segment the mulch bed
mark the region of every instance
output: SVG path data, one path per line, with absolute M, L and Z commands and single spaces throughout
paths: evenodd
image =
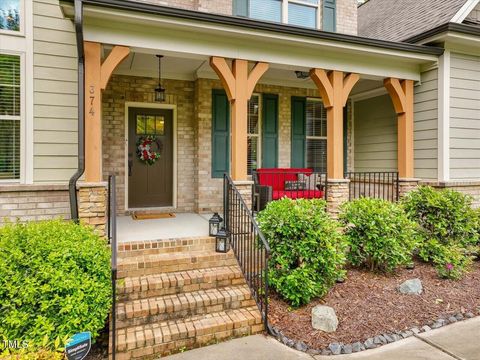
M 316 299 L 306 306 L 293 310 L 276 294 L 272 294 L 269 306 L 269 322 L 291 340 L 302 341 L 311 348 L 322 349 L 333 343 L 352 343 L 382 334 L 405 330 L 415 327 L 420 327 L 440 318 L 456 314 L 470 312 L 478 314 L 480 303 L 480 262 L 475 262 L 471 272 L 459 281 L 455 281 L 439 279 L 435 270 L 431 265 L 417 262 L 414 270 L 401 269 L 394 275 L 386 275 L 353 269 L 348 270 L 347 278 L 344 283 L 335 285 L 323 299 Z M 328 334 L 311 327 L 311 309 L 319 304 L 331 306 L 335 309 L 339 322 L 337 332 Z M 397 292 L 397 287 L 407 279 L 419 278 L 424 286 L 422 295 L 404 295 Z

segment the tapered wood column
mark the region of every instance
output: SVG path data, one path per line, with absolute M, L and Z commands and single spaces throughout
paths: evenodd
M 98 182 L 102 181 L 102 135 L 101 116 L 102 92 L 106 87 L 111 75 L 120 62 L 128 56 L 130 48 L 121 46 L 115 46 L 102 64 L 101 59 L 101 44 L 92 42 L 84 42 L 85 70 L 85 173 L 85 182 Z
M 414 82 L 411 80 L 401 80 L 394 78 L 388 78 L 384 80 L 384 84 L 392 100 L 396 112 L 398 116 L 398 165 L 399 177 L 403 179 L 410 179 L 414 177 Z
M 233 180 L 238 181 L 247 180 L 247 140 L 248 102 L 258 81 L 261 77 L 268 69 L 269 64 L 257 62 L 249 74 L 248 64 L 248 60 L 235 59 L 233 60 L 231 69 L 224 58 L 218 57 L 211 57 L 210 64 L 219 77 L 226 92 L 231 105 L 232 150 L 231 153 L 231 175 Z
M 346 75 L 340 71 L 333 71 L 327 72 L 322 69 L 311 69 L 310 76 L 315 83 L 320 93 L 324 105 L 327 110 L 327 175 L 329 179 L 334 179 L 338 180 L 344 178 L 343 130 L 343 110 L 346 105 L 349 95 L 353 87 L 359 81 L 359 75 L 353 73 Z

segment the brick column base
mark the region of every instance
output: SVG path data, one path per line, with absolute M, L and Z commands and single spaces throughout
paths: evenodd
M 417 188 L 421 179 L 411 178 L 400 178 L 399 181 L 399 199 L 400 199 L 413 189 Z
M 349 200 L 349 186 L 350 180 L 346 179 L 327 179 L 327 210 L 333 218 L 338 218 L 340 210 L 340 205 Z
M 253 181 L 234 181 L 234 183 L 242 197 L 250 211 L 252 208 L 252 195 Z
M 106 228 L 107 216 L 106 212 L 107 206 L 107 189 L 108 185 L 106 182 L 92 183 L 83 183 L 79 182 L 77 185 L 78 193 L 78 200 L 79 216 L 81 223 L 92 226 L 99 235 L 106 236 Z

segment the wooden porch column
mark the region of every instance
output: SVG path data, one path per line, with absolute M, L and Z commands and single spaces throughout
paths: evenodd
M 106 88 L 111 75 L 120 62 L 128 56 L 130 51 L 128 47 L 119 46 L 115 46 L 102 64 L 101 59 L 101 44 L 93 42 L 84 42 L 85 70 L 85 174 L 85 182 L 98 182 L 102 181 L 102 147 L 101 104 L 102 91 Z
M 359 80 L 359 75 L 353 73 L 346 75 L 340 71 L 333 71 L 327 72 L 322 69 L 310 69 L 310 76 L 315 83 L 319 91 L 324 105 L 327 110 L 327 175 L 329 179 L 344 179 L 343 139 L 343 110 L 346 105 L 349 95 L 353 87 Z
M 401 80 L 394 78 L 388 78 L 384 80 L 384 84 L 391 97 L 395 110 L 398 116 L 398 165 L 399 177 L 405 179 L 410 179 L 414 177 L 414 84 L 413 80 Z
M 240 181 L 247 180 L 247 128 L 248 102 L 258 81 L 261 77 L 268 69 L 269 65 L 266 63 L 257 62 L 251 72 L 249 73 L 247 60 L 234 59 L 231 70 L 224 58 L 218 57 L 211 57 L 210 64 L 219 77 L 226 92 L 231 105 L 232 145 L 231 171 L 232 179 L 236 181 Z

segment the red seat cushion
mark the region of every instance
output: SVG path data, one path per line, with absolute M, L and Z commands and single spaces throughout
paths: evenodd
M 290 191 L 280 190 L 273 190 L 272 193 L 272 199 L 275 200 L 282 199 L 280 198 L 286 197 L 292 199 L 298 199 L 302 198 L 306 199 L 323 198 L 324 194 L 324 192 L 319 190 L 294 190 Z
M 305 174 L 309 174 L 313 173 L 313 169 L 301 168 L 263 168 L 257 170 L 259 184 L 265 186 L 271 186 L 273 191 L 279 191 L 284 190 L 285 186 L 285 181 L 298 181 L 298 174 L 301 173 Z

